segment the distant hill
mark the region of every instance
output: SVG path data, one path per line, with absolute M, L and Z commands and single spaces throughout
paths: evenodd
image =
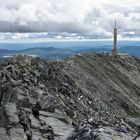
M 20 54 L 23 53 L 21 54 L 36 55 L 42 58 L 49 59 L 63 59 L 74 54 L 74 53 L 73 51 L 69 49 L 65 49 L 50 47 L 46 48 L 31 48 L 19 51 L 16 53 Z
M 63 59 L 76 53 L 77 52 L 72 51 L 74 50 L 66 49 L 61 49 L 52 47 L 49 47 L 45 48 L 32 48 L 20 50 L 0 50 L 0 57 L 8 57 L 13 56 L 17 54 L 24 54 L 33 56 L 37 56 L 45 59 Z
M 24 54 L 28 55 L 42 57 L 40 58 L 46 59 L 50 59 L 54 60 L 55 59 L 59 59 L 61 60 L 66 58 L 70 56 L 72 56 L 76 54 L 90 52 L 102 53 L 103 52 L 111 53 L 111 49 L 104 46 L 97 48 L 73 48 L 69 49 L 65 47 L 66 48 L 45 47 L 47 48 L 42 47 L 38 48 L 32 48 L 20 50 L 0 50 L 0 58 L 4 57 L 8 58 L 6 57 L 14 56 L 16 54 Z M 127 53 L 136 57 L 140 58 L 140 47 L 136 46 L 128 46 L 126 47 L 121 47 L 119 50 L 120 53 Z
M 140 47 L 138 46 L 129 46 L 125 47 L 120 48 L 120 51 L 123 53 L 127 53 L 139 58 L 140 58 Z

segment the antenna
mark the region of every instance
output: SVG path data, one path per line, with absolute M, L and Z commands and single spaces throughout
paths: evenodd
M 117 55 L 118 51 L 117 48 L 117 24 L 115 19 L 115 23 L 114 27 L 115 25 L 114 30 L 114 46 L 112 51 L 112 55 Z
M 115 29 L 117 27 L 117 23 L 115 19 Z

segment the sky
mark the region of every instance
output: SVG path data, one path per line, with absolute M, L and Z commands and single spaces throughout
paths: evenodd
M 0 38 L 4 38 L 8 34 L 4 35 L 3 32 L 12 32 L 12 37 L 15 38 L 38 37 L 36 36 L 43 37 L 47 37 L 59 39 L 64 39 L 62 38 L 69 39 L 73 38 L 82 39 L 107 39 L 113 37 L 112 31 L 113 33 L 114 20 L 118 21 L 117 22 L 118 32 L 118 38 L 131 38 L 133 39 L 140 38 L 140 0 L 0 0 Z M 36 33 L 41 32 L 38 34 Z

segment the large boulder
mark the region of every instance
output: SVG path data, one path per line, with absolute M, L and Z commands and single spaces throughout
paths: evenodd
M 4 120 L 2 121 L 1 121 L 1 125 L 6 126 L 6 125 L 10 125 L 15 126 L 19 124 L 19 120 L 18 113 L 16 106 L 16 104 L 14 103 L 7 102 L 6 105 L 5 103 L 1 109 L 2 110 L 1 113 L 1 120 Z

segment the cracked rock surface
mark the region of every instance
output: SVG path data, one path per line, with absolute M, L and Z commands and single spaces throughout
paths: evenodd
M 63 61 L 45 61 L 38 58 L 32 58 L 25 55 L 19 55 L 1 62 L 0 65 L 0 140 L 130 140 L 137 136 L 137 132 L 133 128 L 139 126 L 140 110 L 140 60 L 133 57 L 113 57 L 108 55 L 104 55 L 91 53 L 92 54 L 85 54 L 76 56 Z

